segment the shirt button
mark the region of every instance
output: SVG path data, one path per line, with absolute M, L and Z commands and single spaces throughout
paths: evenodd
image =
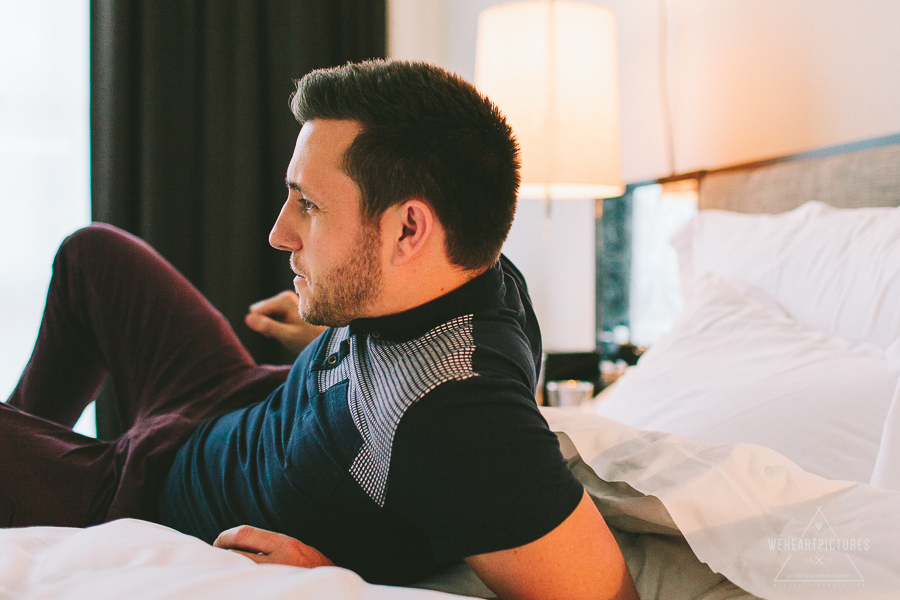
M 377 331 L 372 331 L 370 334 L 372 338 L 376 339 L 380 339 L 381 336 L 379 332 Z
M 337 362 L 338 358 L 338 353 L 337 355 L 336 353 L 331 355 L 326 359 L 326 363 L 329 365 L 333 365 Z

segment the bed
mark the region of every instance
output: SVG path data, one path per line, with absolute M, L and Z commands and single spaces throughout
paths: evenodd
M 590 493 L 613 530 L 644 600 L 784 598 L 895 598 L 900 585 L 900 228 L 900 135 L 854 147 L 699 175 L 701 214 L 676 235 L 686 306 L 675 327 L 587 411 L 546 408 L 544 412 L 572 469 Z M 336 567 L 310 570 L 260 564 L 157 525 L 126 519 L 83 530 L 40 527 L 0 531 L 0 598 L 330 598 L 426 598 L 491 597 L 463 565 L 411 589 L 370 585 L 351 572 Z

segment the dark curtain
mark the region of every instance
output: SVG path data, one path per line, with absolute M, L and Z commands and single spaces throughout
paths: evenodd
M 278 345 L 248 330 L 242 320 L 250 303 L 291 287 L 286 253 L 268 247 L 267 236 L 285 197 L 284 176 L 299 127 L 287 107 L 294 81 L 313 69 L 385 55 L 385 0 L 92 0 L 91 5 L 91 174 L 93 219 L 113 224 L 145 239 L 182 272 L 223 312 L 258 362 L 291 362 Z

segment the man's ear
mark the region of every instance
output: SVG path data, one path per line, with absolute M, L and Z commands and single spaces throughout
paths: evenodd
M 410 199 L 393 208 L 394 223 L 392 228 L 394 237 L 392 244 L 391 263 L 396 266 L 408 262 L 425 247 L 434 233 L 436 218 L 430 205 L 419 199 Z

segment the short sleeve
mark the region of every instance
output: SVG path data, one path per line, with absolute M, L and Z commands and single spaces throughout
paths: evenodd
M 549 428 L 527 390 L 518 382 L 477 376 L 466 380 L 444 383 L 410 408 L 403 417 L 396 433 L 387 492 L 386 507 L 424 532 L 430 541 L 436 561 L 447 562 L 474 555 L 517 547 L 536 540 L 554 529 L 574 511 L 582 496 L 583 488 L 570 471 L 561 453 L 557 437 Z

